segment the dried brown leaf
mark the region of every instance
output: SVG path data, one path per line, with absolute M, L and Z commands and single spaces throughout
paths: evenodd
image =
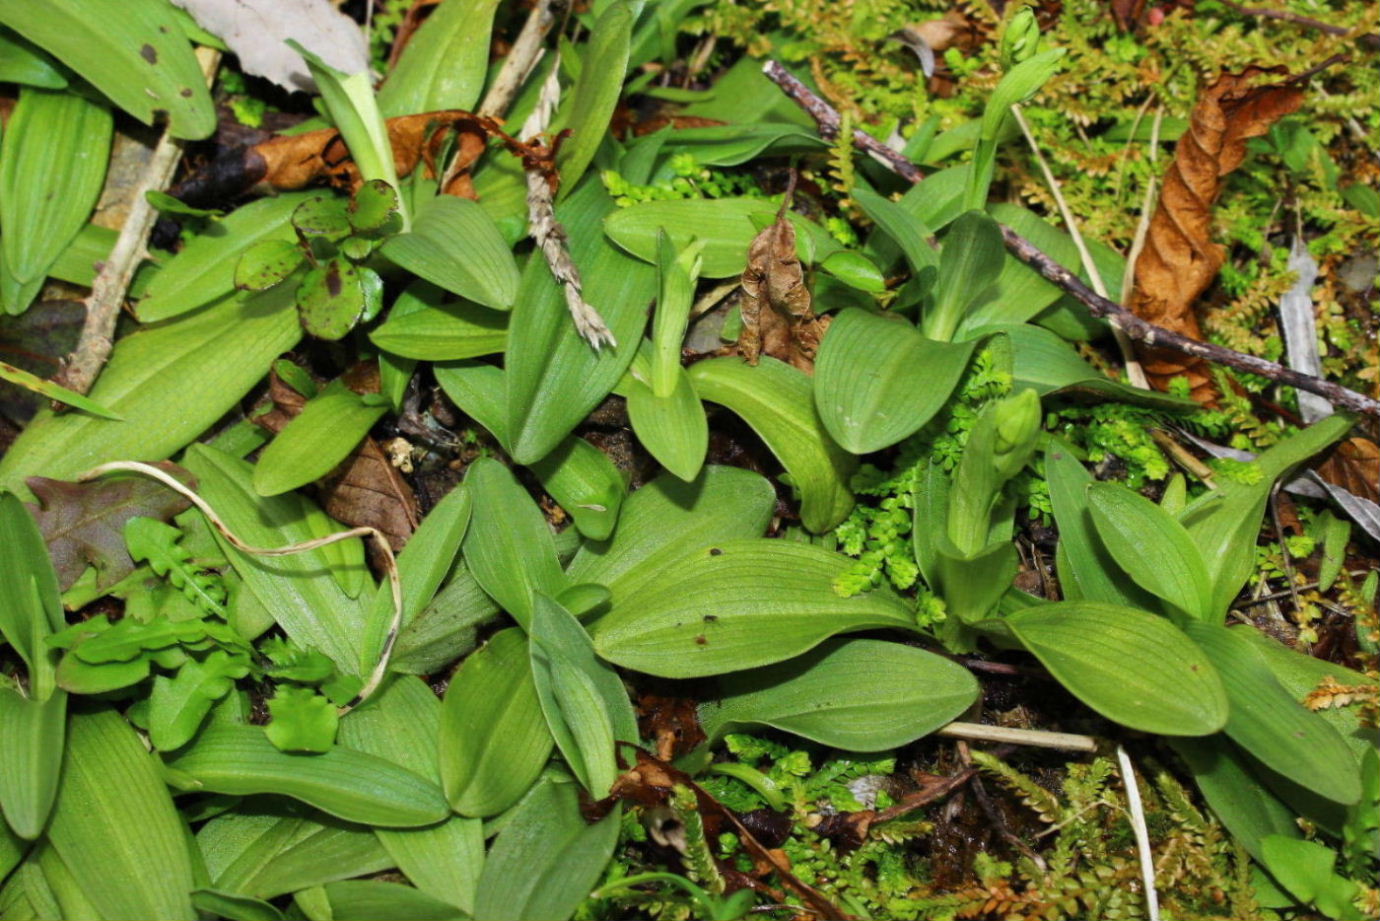
M 756 365 L 762 353 L 778 359 L 808 373 L 813 373 L 815 355 L 831 318 L 815 315 L 796 248 L 796 232 L 786 213 L 790 193 L 774 223 L 763 229 L 750 244 L 747 266 L 740 280 L 744 295 L 741 301 L 742 331 L 737 348 L 749 364 Z
M 69 588 L 81 575 L 88 564 L 97 570 L 98 588 L 107 588 L 132 572 L 136 568 L 125 547 L 122 528 L 132 517 L 148 517 L 166 521 L 190 506 L 185 499 L 153 480 L 136 475 L 116 475 L 84 484 L 41 477 L 30 477 L 25 481 L 40 503 L 29 507 L 49 548 L 62 590 Z M 157 465 L 194 489 L 196 481 L 189 472 L 169 461 Z
M 1380 446 L 1366 438 L 1357 436 L 1342 442 L 1333 449 L 1323 463 L 1316 468 L 1318 475 L 1328 482 L 1340 487 L 1355 495 L 1373 502 L 1380 502 Z
M 1302 91 L 1290 84 L 1254 85 L 1258 77 L 1269 70 L 1251 67 L 1239 74 L 1223 74 L 1201 92 L 1191 115 L 1189 128 L 1177 145 L 1174 160 L 1166 174 L 1160 201 L 1150 224 L 1146 244 L 1136 264 L 1134 295 L 1129 306 L 1138 317 L 1195 339 L 1203 338 L 1193 304 L 1215 279 L 1225 258 L 1225 247 L 1211 240 L 1212 208 L 1221 191 L 1223 179 L 1244 160 L 1247 140 L 1265 134 L 1276 120 L 1296 110 L 1303 101 Z M 1152 383 L 1163 390 L 1171 377 L 1187 374 L 1196 400 L 1211 405 L 1217 397 L 1205 361 L 1153 346 L 1140 351 L 1145 370 Z

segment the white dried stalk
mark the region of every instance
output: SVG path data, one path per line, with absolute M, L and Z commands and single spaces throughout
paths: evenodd
M 526 172 L 529 233 L 539 247 L 556 281 L 562 286 L 569 311 L 577 330 L 596 350 L 605 344 L 616 347 L 616 339 L 597 310 L 583 298 L 580 272 L 570 256 L 568 232 L 555 216 L 553 190 L 547 176 L 541 170 L 528 168 Z M 519 135 L 529 141 L 544 132 L 549 125 L 560 96 L 558 77 L 560 60 L 558 55 L 542 87 L 536 107 L 523 124 Z
M 939 728 L 934 734 L 942 736 L 967 740 L 1020 745 L 1090 753 L 1098 750 L 1097 739 L 1086 735 L 995 726 L 958 721 L 953 721 Z
M 77 482 L 87 482 L 115 472 L 129 472 L 151 477 L 181 495 L 205 515 L 210 522 L 233 546 L 245 553 L 262 556 L 283 556 L 305 552 L 356 537 L 367 537 L 374 541 L 381 553 L 389 581 L 393 604 L 393 615 L 378 662 L 357 695 L 339 711 L 342 716 L 356 707 L 376 691 L 386 676 L 394 647 L 401 628 L 404 608 L 399 572 L 393 551 L 386 537 L 376 527 L 360 526 L 299 543 L 277 548 L 263 548 L 250 545 L 233 532 L 210 505 L 195 492 L 164 470 L 148 464 L 132 461 L 118 461 L 97 466 L 75 477 Z
M 1153 859 L 1143 807 L 1132 763 L 1123 747 L 1119 744 L 1116 750 L 1119 766 L 1126 792 L 1130 818 L 1136 841 L 1147 906 L 1148 921 L 1159 921 L 1160 917 Z

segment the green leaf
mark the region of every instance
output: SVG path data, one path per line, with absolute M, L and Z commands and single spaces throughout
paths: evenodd
M 606 135 L 621 93 L 629 62 L 631 35 L 635 16 L 624 2 L 616 2 L 608 6 L 594 23 L 588 44 L 582 49 L 582 67 L 566 107 L 557 113 L 553 130 L 570 130 L 570 139 L 560 148 L 556 165 L 560 173 L 564 192 L 571 191 L 594 158 L 596 152 Z
M 1106 717 L 1138 731 L 1173 736 L 1207 735 L 1219 731 L 1228 721 L 1228 697 L 1212 660 L 1179 629 L 1165 619 L 1138 609 L 1096 602 L 1064 602 L 1028 609 L 1007 617 L 1005 621 L 1020 642 L 1075 696 Z
M 776 506 L 776 493 L 768 480 L 752 471 L 727 466 L 706 466 L 694 482 L 684 482 L 664 474 L 631 494 L 624 505 L 619 525 L 610 541 L 583 543 L 566 571 L 571 582 L 604 584 L 611 590 L 615 601 L 644 589 L 651 591 L 665 567 L 708 545 L 737 539 L 760 537 L 766 530 Z
M 332 921 L 467 921 L 468 915 L 458 907 L 417 889 L 397 883 L 374 880 L 346 880 L 326 884 L 324 889 Z
M 895 748 L 920 738 L 961 715 L 979 695 L 978 683 L 965 668 L 944 658 L 903 644 L 866 639 L 828 640 L 805 655 L 770 667 L 719 677 L 720 697 L 700 707 L 699 718 L 711 745 L 728 733 L 766 725 L 846 751 L 871 752 Z
M 439 4 L 412 36 L 378 94 L 378 104 L 384 115 L 390 117 L 452 109 L 473 110 L 485 83 L 489 60 L 489 41 L 497 0 L 448 0 Z
M 67 750 L 58 797 L 45 835 L 103 917 L 114 918 L 195 919 L 189 893 L 195 887 L 189 839 L 168 790 L 138 736 L 113 709 L 70 715 Z
M 217 889 L 253 898 L 270 899 L 305 887 L 357 876 L 371 875 L 394 866 L 374 832 L 315 812 L 313 819 L 300 816 L 300 806 L 288 814 L 261 803 L 250 813 L 231 812 L 209 820 L 197 834 L 197 844 L 204 855 L 207 873 Z
M 588 634 L 568 609 L 544 595 L 538 595 L 533 613 L 529 650 L 534 686 L 551 734 L 574 774 L 596 800 L 607 795 L 620 772 L 615 756 L 617 742 L 638 742 L 638 723 L 619 674 L 598 658 Z
M 118 421 L 122 421 L 122 417 L 80 394 L 9 364 L 0 361 L 0 380 L 17 385 L 45 397 L 102 418 Z
M 593 540 L 605 539 L 613 532 L 621 505 L 627 493 L 627 485 L 623 474 L 605 453 L 582 438 L 572 436 L 567 438 L 554 450 L 530 466 L 549 495 L 569 514 L 582 535 Z
M 234 284 L 237 288 L 255 291 L 266 290 L 286 280 L 304 261 L 306 256 L 299 244 L 293 241 L 284 239 L 268 239 L 257 242 L 244 251 L 234 269 Z
M 535 785 L 497 837 L 483 870 L 474 915 L 489 921 L 556 921 L 569 918 L 598 881 L 613 852 L 618 835 L 620 810 L 616 808 L 600 822 L 588 825 L 581 814 L 576 784 L 548 778 Z
M 191 893 L 193 905 L 200 912 L 230 921 L 282 921 L 283 914 L 269 902 L 233 893 L 212 889 L 198 889 Z
M 362 547 L 355 540 L 336 557 L 329 552 L 335 545 L 299 554 L 270 557 L 247 555 L 217 535 L 218 545 L 244 581 L 246 587 L 296 643 L 316 648 L 331 658 L 344 674 L 355 674 L 360 660 L 360 642 L 367 623 L 365 604 L 342 589 L 332 571 L 362 565 Z M 207 446 L 195 445 L 187 451 L 183 464 L 198 477 L 200 493 L 236 534 L 253 546 L 274 547 L 321 537 L 322 524 L 330 520 L 296 493 L 263 499 L 251 488 L 252 465 Z M 340 530 L 333 523 L 325 526 L 331 530 Z
M 496 310 L 509 310 L 513 305 L 518 291 L 520 276 L 509 246 L 489 214 L 476 202 L 451 196 L 437 196 L 420 208 L 411 231 L 391 238 L 382 247 L 383 254 L 390 260 L 427 281 L 469 300 Z
M 411 676 L 393 680 L 364 706 L 353 711 L 341 722 L 339 738 L 341 744 L 394 762 L 439 784 L 438 753 L 442 703 L 424 682 Z M 439 825 L 409 829 L 375 829 L 375 834 L 401 870 L 419 890 L 471 912 L 484 859 L 484 837 L 480 820 L 452 815 Z
M 380 232 L 397 216 L 400 206 L 397 189 L 381 180 L 376 179 L 363 183 L 355 192 L 347 208 L 347 219 L 354 230 L 367 233 Z
M 68 82 L 55 61 L 43 51 L 12 32 L 6 30 L 0 33 L 0 82 L 13 83 L 55 90 L 67 88 Z
M 399 305 L 406 299 L 418 307 L 399 314 L 396 304 L 385 322 L 369 334 L 371 342 L 390 353 L 407 358 L 437 361 L 464 359 L 504 351 L 508 333 L 508 316 L 466 301 L 447 301 L 442 291 L 426 282 L 414 282 L 399 298 Z
M 35 521 L 18 497 L 8 492 L 0 491 L 0 634 L 24 662 L 30 678 L 30 696 L 40 700 L 46 699 L 53 691 L 53 654 L 44 644 L 45 637 L 67 627 L 57 580 L 44 540 Z
M 159 0 L 130 0 L 122 4 L 118 16 L 112 16 L 101 0 L 54 0 L 41 4 L 13 2 L 0 5 L 0 23 L 9 26 L 77 72 L 121 108 L 145 124 L 152 125 L 161 113 L 166 116 L 172 137 L 193 140 L 208 137 L 216 127 L 216 115 L 202 70 L 170 7 Z
M 1357 802 L 1361 794 L 1359 765 L 1338 732 L 1317 714 L 1309 711 L 1287 693 L 1274 676 L 1260 651 L 1236 631 L 1217 624 L 1190 622 L 1184 626 L 1189 636 L 1203 650 L 1222 679 L 1230 705 L 1230 713 L 1224 732 L 1266 766 L 1320 796 L 1344 805 Z
M 6 686 L 0 686 L 0 735 L 6 742 L 0 749 L 0 803 L 9 826 L 21 838 L 34 839 L 43 831 L 58 792 L 60 771 L 62 767 L 67 716 L 67 694 L 60 690 L 52 692 L 44 699 L 29 698 Z
M 386 411 L 387 407 L 369 402 L 337 381 L 326 387 L 320 395 L 306 402 L 300 414 L 291 420 L 263 451 L 254 469 L 253 480 L 255 491 L 262 496 L 274 496 L 308 484 L 324 476 L 344 460 L 363 439 L 373 425 Z
M 247 675 L 250 669 L 247 657 L 241 656 L 232 657 L 222 649 L 208 654 L 203 662 L 190 657 L 172 678 L 157 676 L 149 699 L 149 738 L 155 748 L 162 751 L 171 751 L 185 745 L 195 734 L 216 701 L 222 698 L 234 688 L 234 681 Z
M 735 124 L 711 127 L 676 129 L 669 131 L 665 143 L 666 147 L 691 152 L 696 162 L 703 166 L 737 166 L 751 161 L 770 149 L 772 155 L 817 152 L 826 146 L 817 133 L 792 124 L 743 122 Z M 724 77 L 719 77 L 722 86 Z
M 506 446 L 508 439 L 505 372 L 500 368 L 483 362 L 470 360 L 458 360 L 434 365 L 433 370 L 438 384 L 450 399 L 467 415 L 492 434 L 499 443 Z
M 1361 920 L 1365 917 L 1352 902 L 1361 892 L 1360 884 L 1336 873 L 1337 852 L 1321 843 L 1280 835 L 1269 835 L 1262 842 L 1263 864 L 1272 876 L 1302 903 L 1312 905 L 1330 918 Z
M 658 260 L 658 236 L 665 232 L 677 252 L 685 250 L 695 240 L 703 243 L 701 273 L 704 278 L 723 278 L 740 275 L 746 266 L 748 248 L 759 230 L 754 218 L 769 223 L 775 218 L 777 207 L 762 199 L 731 199 L 695 199 L 643 202 L 615 211 L 604 220 L 604 232 L 619 247 L 641 260 L 654 263 Z M 821 227 L 792 212 L 789 217 L 797 227 L 799 245 L 802 249 L 819 235 Z
M 1088 487 L 1088 502 L 1092 520 L 1104 545 L 1118 564 L 1139 585 L 1192 618 L 1208 621 L 1220 618 L 1222 612 L 1212 609 L 1212 591 L 1204 559 L 1182 525 L 1156 504 L 1121 484 L 1095 483 Z
M 464 660 L 449 684 L 443 702 L 438 748 L 439 768 L 443 787 L 452 808 L 463 816 L 483 817 L 498 815 L 518 801 L 540 775 L 554 745 L 535 690 L 528 655 L 527 641 L 521 629 L 509 628 L 494 635 L 487 644 Z
M 875 294 L 886 291 L 886 281 L 880 269 L 869 259 L 859 252 L 848 250 L 839 250 L 822 259 L 820 263 L 820 269 L 838 279 L 850 287 Z
M 270 362 L 297 341 L 301 332 L 288 303 L 292 295 L 275 290 L 253 298 L 237 297 L 215 307 L 158 327 L 142 329 L 120 340 L 89 396 L 125 419 L 119 422 L 75 414 L 58 415 L 41 410 L 0 461 L 0 486 L 27 495 L 23 479 L 35 474 L 64 479 L 102 463 L 134 457 L 149 461 L 164 459 L 194 439 L 232 407 L 263 377 Z
M 1186 410 L 1195 409 L 1192 399 L 1153 391 L 1141 390 L 1124 383 L 1112 380 L 1099 373 L 1078 355 L 1072 344 L 1049 330 L 1027 324 L 995 327 L 964 333 L 971 338 L 983 333 L 1000 332 L 1010 339 L 1012 350 L 1014 387 L 1030 387 L 1042 396 L 1053 393 L 1099 397 L 1155 408 Z
M 1348 413 L 1338 413 L 1292 435 L 1258 456 L 1255 462 L 1263 475 L 1253 484 L 1225 482 L 1216 490 L 1193 501 L 1179 517 L 1207 563 L 1213 589 L 1213 610 L 1226 612 L 1255 567 L 1255 545 L 1261 522 L 1274 482 L 1291 469 L 1345 435 L 1356 419 Z
M 474 506 L 472 523 L 464 544 L 465 557 L 472 573 L 488 593 L 524 627 L 529 623 L 536 592 L 555 597 L 567 586 L 567 580 L 561 570 L 550 528 L 533 499 L 502 464 L 492 459 L 482 458 L 473 463 L 467 471 L 465 483 L 471 492 Z
M 937 270 L 939 265 L 939 253 L 928 241 L 935 235 L 920 219 L 901 205 L 881 196 L 862 185 L 856 185 L 851 193 L 854 199 L 872 221 L 898 245 L 913 273 L 919 274 L 926 269 Z
M 392 671 L 414 675 L 430 675 L 439 672 L 477 646 L 477 627 L 499 616 L 500 610 L 474 578 L 462 560 L 456 566 L 449 580 L 422 611 L 405 626 L 398 639 L 392 662 Z
M 575 426 L 605 398 L 622 376 L 636 351 L 646 322 L 646 307 L 656 291 L 655 271 L 619 253 L 599 234 L 599 223 L 613 206 L 599 182 L 588 181 L 556 211 L 569 233 L 572 257 L 582 274 L 585 300 L 599 310 L 619 345 L 595 350 L 575 331 L 563 292 L 542 259 L 530 259 L 524 271 L 510 330 L 506 359 L 508 444 L 515 462 L 530 465 L 554 449 Z
M 814 396 L 819 415 L 830 435 L 844 448 L 856 454 L 870 453 L 896 443 L 923 427 L 943 406 L 966 368 L 974 343 L 949 343 L 927 339 L 901 317 L 873 314 L 852 307 L 838 314 L 826 333 L 820 347 L 815 370 Z
M 428 512 L 397 559 L 403 599 L 402 629 L 415 620 L 436 594 L 446 576 L 452 569 L 471 518 L 472 504 L 468 488 L 460 486 L 453 489 Z M 361 669 L 368 671 L 382 652 L 394 615 L 394 605 L 390 584 L 384 579 L 375 594 L 369 616 L 369 626 L 362 643 Z
M 674 393 L 682 370 L 681 352 L 693 304 L 700 263 L 700 246 L 696 243 L 680 253 L 671 244 L 669 237 L 662 233 L 658 241 L 659 292 L 653 317 L 649 369 L 646 382 L 657 398 L 666 399 Z
M 310 335 L 329 341 L 340 340 L 353 328 L 365 311 L 368 297 L 369 270 L 360 268 L 342 256 L 334 258 L 307 271 L 295 291 L 296 303 L 303 330 Z
M 910 607 L 886 588 L 844 599 L 833 591 L 834 580 L 851 566 L 850 559 L 813 545 L 777 540 L 750 539 L 719 542 L 663 565 L 657 580 L 640 584 L 637 591 L 615 594 L 612 609 L 592 627 L 597 653 L 616 664 L 662 677 L 680 678 L 719 674 L 775 663 L 807 651 L 834 634 L 873 628 L 915 629 Z
M 252 248 L 269 242 L 296 243 L 295 231 L 290 221 L 297 207 L 309 197 L 309 193 L 286 193 L 278 196 L 262 198 L 237 209 L 223 219 L 212 223 L 188 242 L 173 258 L 164 263 L 150 282 L 145 296 L 135 307 L 139 319 L 146 323 L 167 319 L 206 305 L 232 292 L 236 286 L 236 275 L 242 260 Z
M 843 521 L 855 502 L 847 483 L 857 464 L 856 459 L 835 443 L 827 433 L 813 404 L 811 379 L 802 372 L 772 358 L 763 358 L 755 368 L 738 359 L 728 357 L 699 362 L 689 370 L 692 382 L 700 398 L 723 405 L 745 420 L 783 463 L 801 497 L 801 521 L 807 530 L 821 534 Z
M 331 701 L 311 688 L 278 685 L 274 696 L 267 703 L 271 721 L 264 727 L 264 734 L 276 749 L 286 752 L 327 752 L 333 747 L 340 716 Z
M 166 759 L 179 784 L 191 789 L 236 795 L 273 794 L 292 797 L 348 821 L 391 827 L 427 826 L 442 820 L 450 813 L 439 788 L 422 777 L 381 758 L 338 746 L 318 755 L 289 754 L 276 749 L 258 726 L 215 725 L 203 730 L 192 745 Z
M 633 377 L 626 377 L 620 386 L 626 396 L 629 419 L 637 438 L 652 456 L 670 472 L 686 482 L 691 482 L 699 475 L 704 463 L 708 447 L 708 419 L 686 369 L 678 365 L 674 370 L 674 387 L 668 396 L 659 398 L 648 385 Z
M 951 341 L 964 315 L 991 293 L 991 284 L 997 277 L 1005 257 L 1005 249 L 1000 230 L 995 221 L 980 212 L 970 211 L 959 217 L 946 234 L 940 257 L 933 303 L 924 313 L 920 329 L 929 339 Z
M 109 157 L 113 125 L 111 114 L 103 104 L 69 93 L 24 87 L 5 129 L 0 151 L 0 222 L 5 230 L 0 242 L 0 304 L 7 314 L 22 314 L 39 292 L 54 262 L 84 227 L 101 192 Z M 12 15 L 11 4 L 0 8 L 0 21 Z
M 1090 513 L 1088 487 L 1096 481 L 1064 441 L 1054 439 L 1045 452 L 1044 470 L 1059 536 L 1059 546 L 1056 562 L 1060 585 L 1066 600 L 1103 602 L 1132 607 L 1153 608 L 1155 603 L 1152 597 L 1120 577 L 1118 567 L 1097 535 Z
M 995 139 L 1002 122 L 1007 116 L 1012 105 L 1024 102 L 1036 93 L 1058 69 L 1066 48 L 1052 48 L 1036 54 L 1016 65 L 1006 72 L 988 100 L 982 122 L 982 138 L 990 140 Z
M 1263 859 L 1262 840 L 1269 835 L 1278 834 L 1301 837 L 1294 812 L 1263 784 L 1251 769 L 1251 764 L 1232 741 L 1222 734 L 1197 738 L 1171 737 L 1165 740 L 1184 761 L 1208 804 L 1234 838 L 1257 860 Z

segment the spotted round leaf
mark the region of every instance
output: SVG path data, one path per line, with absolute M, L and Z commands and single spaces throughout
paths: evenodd
M 282 282 L 300 266 L 305 257 L 300 247 L 291 241 L 283 240 L 265 240 L 254 245 L 244 252 L 235 268 L 234 283 L 237 288 L 255 291 L 265 290 Z

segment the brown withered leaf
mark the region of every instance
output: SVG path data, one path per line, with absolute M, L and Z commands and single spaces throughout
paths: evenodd
M 633 749 L 635 757 L 634 765 L 615 781 L 609 798 L 593 805 L 586 817 L 592 820 L 605 815 L 615 801 L 624 800 L 646 807 L 665 806 L 676 786 L 688 789 L 696 796 L 697 809 L 705 824 L 706 834 L 712 839 L 717 837 L 721 830 L 735 833 L 754 862 L 754 872 L 763 875 L 774 872 L 784 887 L 794 893 L 814 917 L 832 921 L 851 921 L 852 916 L 845 913 L 822 893 L 802 881 L 792 873 L 789 859 L 782 851 L 765 846 L 739 816 L 697 785 L 687 773 L 641 749 Z M 772 893 L 770 889 L 755 884 L 757 890 Z M 723 866 L 720 870 L 729 871 L 731 867 Z
M 165 486 L 146 477 L 130 474 L 116 474 L 81 484 L 38 476 L 27 478 L 26 483 L 40 503 L 29 506 L 52 556 L 60 588 L 65 591 L 80 577 L 88 564 L 97 570 L 98 588 L 107 588 L 132 572 L 135 566 L 125 547 L 122 528 L 132 517 L 148 517 L 166 521 L 189 507 L 189 502 Z M 155 464 L 190 487 L 196 487 L 195 478 L 186 470 L 170 462 Z
M 1371 502 L 1380 502 L 1380 446 L 1366 438 L 1357 436 L 1342 442 L 1335 447 L 1315 471 L 1325 480 Z
M 367 435 L 351 454 L 317 484 L 317 497 L 324 511 L 334 519 L 349 526 L 372 526 L 384 534 L 395 551 L 401 550 L 421 521 L 416 495 L 375 439 Z M 269 385 L 271 408 L 252 420 L 275 434 L 301 411 L 306 399 L 281 380 L 276 373 L 271 373 Z M 379 388 L 377 367 L 371 363 L 360 363 L 341 376 L 347 387 L 359 393 L 377 393 Z
M 1225 247 L 1211 240 L 1212 208 L 1222 189 L 1224 177 L 1237 168 L 1245 157 L 1247 139 L 1264 135 L 1275 121 L 1299 108 L 1303 99 L 1302 90 L 1291 84 L 1255 85 L 1259 76 L 1273 71 L 1252 67 L 1239 74 L 1224 73 L 1202 90 L 1191 114 L 1189 128 L 1176 147 L 1174 159 L 1165 176 L 1159 203 L 1150 223 L 1145 246 L 1136 264 L 1134 293 L 1129 307 L 1140 318 L 1195 339 L 1203 338 L 1193 304 L 1215 279 L 1225 257 Z M 1165 349 L 1147 348 L 1140 351 L 1148 379 L 1162 390 L 1173 376 L 1187 374 L 1195 400 L 1211 405 L 1217 397 L 1205 361 Z
M 353 192 L 361 183 L 361 175 L 338 131 L 332 128 L 272 138 L 249 146 L 225 151 L 203 169 L 168 191 L 171 195 L 193 205 L 207 204 L 232 198 L 257 187 L 280 190 L 296 190 L 321 182 Z M 484 151 L 488 138 L 502 134 L 497 122 L 462 110 L 445 110 L 386 119 L 386 125 L 398 175 L 405 178 L 421 165 L 433 176 L 438 175 L 436 158 L 451 132 L 456 136 L 456 169 L 444 190 L 448 194 L 474 199 L 475 195 L 468 170 Z
M 816 316 L 811 304 L 811 295 L 805 284 L 803 267 L 797 255 L 795 228 L 786 214 L 791 196 L 789 189 L 775 221 L 756 235 L 749 248 L 747 266 L 740 280 L 744 295 L 741 301 L 742 331 L 738 344 L 739 353 L 752 365 L 757 365 L 761 353 L 776 358 L 812 375 L 817 350 L 831 319 L 827 316 Z

